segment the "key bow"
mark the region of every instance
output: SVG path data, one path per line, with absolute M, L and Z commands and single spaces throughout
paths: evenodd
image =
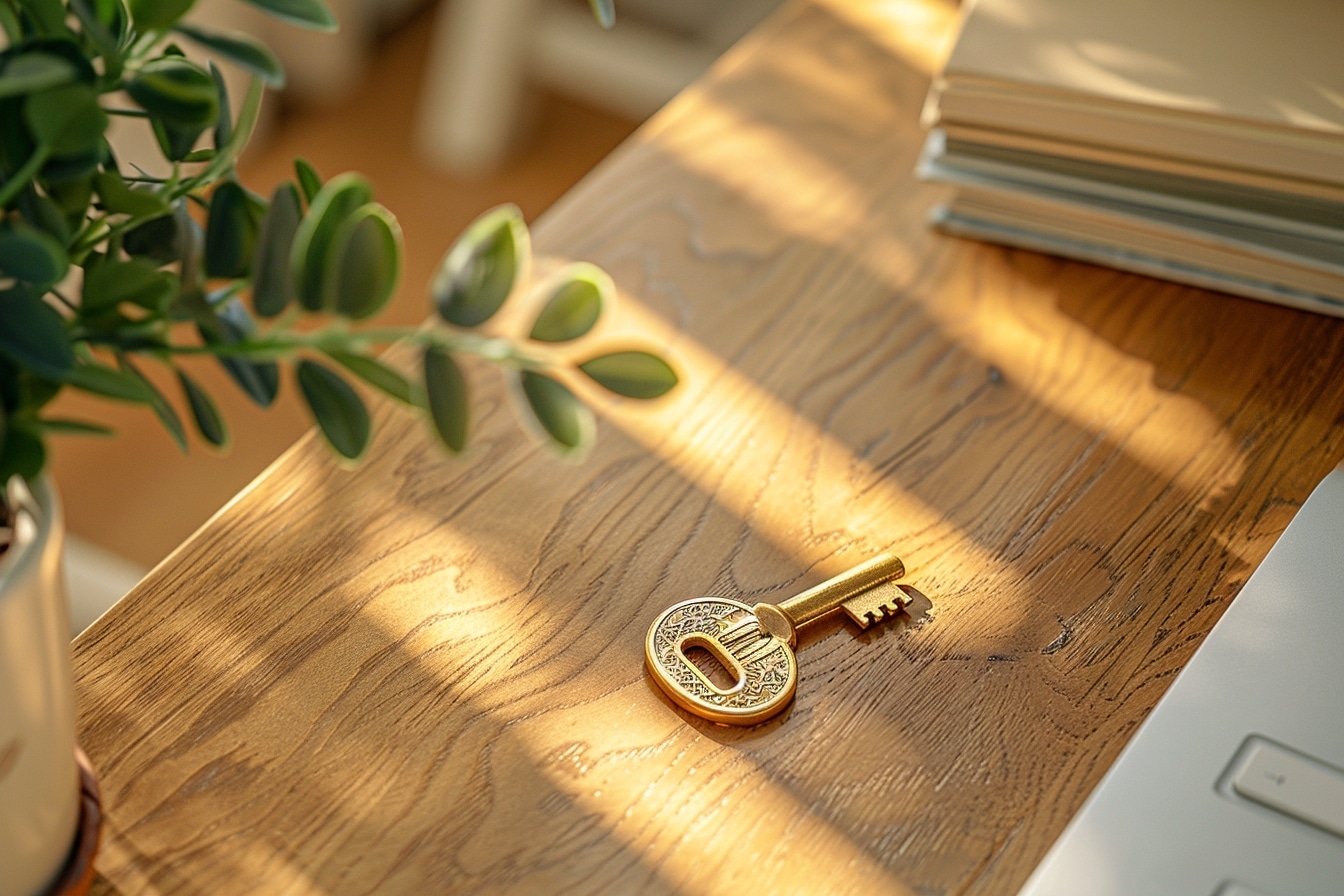
M 717 723 L 747 725 L 763 722 L 786 707 L 796 692 L 798 673 L 794 648 L 797 628 L 841 608 L 863 629 L 904 609 L 907 597 L 893 581 L 905 574 L 902 561 L 886 553 L 779 604 L 762 603 L 752 606 L 724 597 L 695 598 L 672 605 L 655 619 L 646 637 L 646 663 L 656 683 L 682 708 Z M 687 654 L 691 649 L 705 650 L 733 681 L 728 687 L 717 684 Z

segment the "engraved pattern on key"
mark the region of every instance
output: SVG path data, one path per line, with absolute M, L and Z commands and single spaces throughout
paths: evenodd
M 796 660 L 788 644 L 762 631 L 750 607 L 732 599 L 708 597 L 680 602 L 662 613 L 650 628 L 645 651 L 656 680 L 666 688 L 670 677 L 683 694 L 698 702 L 695 712 L 717 722 L 748 723 L 764 710 L 771 714 L 784 706 L 793 695 L 797 679 Z M 723 664 L 739 679 L 733 687 L 723 690 L 707 678 L 685 655 L 687 644 L 708 647 L 714 654 L 713 645 L 718 645 L 732 662 Z
M 709 597 L 686 600 L 667 609 L 651 624 L 646 641 L 646 663 L 655 681 L 678 705 L 709 720 L 726 724 L 756 724 L 781 711 L 792 698 L 797 686 L 797 665 L 793 650 L 797 628 L 842 608 L 862 629 L 903 612 L 907 598 L 894 580 L 905 574 L 902 562 L 893 555 L 882 555 L 779 604 L 760 603 L 752 607 L 729 598 Z M 689 659 L 687 648 L 705 648 L 735 681 L 727 688 L 717 685 Z

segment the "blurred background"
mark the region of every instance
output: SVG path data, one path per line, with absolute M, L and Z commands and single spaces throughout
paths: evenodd
M 328 0 L 342 23 L 337 35 L 315 35 L 272 21 L 237 0 L 203 0 L 190 19 L 259 35 L 282 57 L 289 81 L 284 93 L 268 95 L 260 128 L 240 166 L 241 182 L 263 196 L 292 174 L 292 159 L 303 156 L 326 178 L 353 169 L 372 179 L 376 198 L 397 215 L 405 235 L 406 261 L 398 294 L 381 322 L 415 325 L 428 315 L 425 287 L 443 252 L 468 223 L 491 206 L 513 201 L 531 222 L 776 4 L 775 0 L 619 0 L 617 27 L 604 33 L 582 0 Z M 263 411 L 250 404 L 213 361 L 204 358 L 194 371 L 217 399 L 231 429 L 232 449 L 221 455 L 196 439 L 185 456 L 147 408 L 94 400 L 65 390 L 57 414 L 108 423 L 117 430 L 113 438 L 62 437 L 54 440 L 51 471 L 61 490 L 71 542 L 67 553 L 75 632 L 82 629 L 271 463 L 312 425 L 291 381 L 284 381 L 276 405 Z M 130 131 L 113 137 L 122 159 L 150 158 L 149 134 Z M 241 98 L 245 82 L 238 77 L 229 92 Z

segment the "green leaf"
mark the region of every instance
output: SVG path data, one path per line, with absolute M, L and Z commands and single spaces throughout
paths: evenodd
M 123 0 L 90 0 L 93 4 L 93 11 L 99 21 L 119 40 L 126 38 L 130 23 L 127 9 Z
M 8 173 L 9 180 L 0 190 L 8 196 L 1 204 L 8 204 L 10 198 L 18 194 L 22 187 L 18 180 L 30 181 L 46 157 L 36 155 L 36 146 L 24 120 L 24 103 L 20 100 L 12 98 L 7 100 L 0 100 L 0 167 Z
M 18 43 L 23 37 L 22 27 L 15 10 L 6 4 L 0 3 L 0 30 L 7 39 L 7 44 L 12 45 Z
M 215 123 L 219 113 L 219 97 L 214 81 L 206 70 L 191 61 L 175 56 L 165 56 L 148 61 L 126 85 L 127 92 L 144 109 L 165 123 L 183 127 L 207 128 Z
M 63 245 L 67 244 L 71 235 L 71 229 L 61 208 L 50 198 L 39 193 L 34 189 L 27 189 L 20 196 L 17 207 L 21 217 L 32 226 L 49 234 Z
M 48 36 L 63 36 L 69 34 L 69 30 L 65 25 L 66 10 L 61 0 L 22 0 L 19 5 L 22 10 L 27 13 L 39 33 Z
M 198 187 L 209 185 L 225 175 L 235 164 L 238 156 L 246 146 L 255 128 L 265 90 L 264 84 L 258 79 L 251 77 L 248 90 L 233 126 L 229 131 L 227 141 L 221 145 L 217 143 L 217 151 L 215 156 L 202 172 L 189 179 L 188 183 Z M 220 130 L 217 126 L 215 135 L 218 139 Z
M 227 446 L 229 438 L 225 422 L 217 407 L 207 392 L 203 389 L 183 371 L 179 369 L 177 374 L 198 430 L 203 438 L 210 444 L 219 447 Z
M 568 451 L 576 451 L 591 444 L 595 428 L 592 412 L 563 384 L 543 374 L 525 370 L 520 373 L 522 390 L 531 409 L 541 427 L 559 446 Z
M 430 347 L 424 354 L 424 369 L 427 403 L 435 430 L 444 444 L 454 452 L 462 451 L 466 443 L 469 420 L 469 404 L 466 381 L 456 363 L 448 352 L 438 347 Z
M 219 361 L 243 391 L 260 407 L 270 407 L 279 390 L 279 373 L 277 364 L 269 361 L 253 361 L 240 357 L 218 357 Z M 255 331 L 255 323 L 240 300 L 235 297 L 209 315 L 199 318 L 197 324 L 203 340 L 209 345 L 223 344 L 233 345 L 250 338 Z
M 149 394 L 148 404 L 178 446 L 185 454 L 188 450 L 188 446 L 185 429 L 178 413 L 153 383 L 140 372 L 128 358 L 121 356 L 118 360 L 123 372 L 128 376 L 139 379 Z
M 26 100 L 24 114 L 29 131 L 40 144 L 47 146 L 55 156 L 78 156 L 100 151 L 104 133 L 108 125 L 108 117 L 98 105 L 96 92 L 87 84 L 73 83 L 30 94 Z
M 147 189 L 130 187 L 115 170 L 108 169 L 99 172 L 93 180 L 105 211 L 115 214 L 124 214 L 137 218 L 149 218 L 164 215 L 169 211 L 169 205 L 164 199 Z
M 205 284 L 204 263 L 204 243 L 205 237 L 203 229 L 191 216 L 185 197 L 174 202 L 173 216 L 175 220 L 175 249 L 180 260 L 178 272 L 180 281 L 179 293 L 188 293 L 203 292 Z M 239 308 L 246 316 L 246 308 Z
M 364 319 L 380 311 L 393 295 L 400 275 L 402 252 L 402 234 L 397 221 L 385 207 L 371 203 L 358 209 L 348 217 L 332 240 L 333 250 L 328 260 L 329 268 L 326 286 L 328 293 L 323 304 L 349 318 Z
M 195 125 L 183 125 L 165 121 L 161 119 L 153 119 L 151 123 L 155 137 L 165 158 L 170 161 L 180 162 L 188 160 L 194 153 L 201 136 L 208 128 Z
M 514 205 L 504 205 L 487 212 L 471 224 L 443 258 L 431 286 L 431 295 L 441 317 L 449 323 L 464 327 L 474 327 L 487 320 L 497 312 L 507 298 L 530 256 L 530 239 L 521 211 Z
M 119 2 L 100 2 L 102 15 L 89 4 L 89 0 L 67 0 L 68 5 L 79 20 L 83 34 L 99 56 L 103 57 L 106 83 L 116 82 L 124 69 L 124 60 L 120 51 L 119 36 L 124 34 L 126 26 L 124 11 Z
M 244 0 L 252 5 L 279 19 L 302 27 L 325 32 L 333 32 L 338 30 L 338 24 L 334 15 L 321 0 Z
M 124 36 L 123 32 L 129 24 L 127 17 L 127 11 L 124 0 L 66 0 L 72 5 L 81 5 L 87 8 L 95 20 L 119 37 Z
M 291 183 L 286 182 L 277 187 L 271 198 L 270 207 L 262 220 L 253 266 L 253 305 L 258 315 L 268 318 L 278 316 L 294 300 L 296 293 L 295 279 L 291 271 L 290 262 L 294 238 L 302 216 L 301 202 L 297 188 Z
M 11 60 L 0 73 L 0 98 L 30 93 L 72 82 L 78 79 L 79 72 L 71 63 L 59 57 L 40 52 L 27 52 Z
M 300 302 L 309 311 L 323 311 L 328 293 L 326 288 L 329 260 L 333 257 L 334 237 L 349 216 L 357 209 L 371 202 L 372 192 L 368 179 L 354 173 L 346 173 L 333 178 L 322 187 L 297 229 L 291 253 L 291 266 L 296 277 Z
M 0 473 L 7 481 L 10 476 L 19 475 L 26 479 L 32 479 L 40 473 L 45 465 L 46 457 L 46 449 L 40 434 L 19 423 L 15 423 L 5 431 L 3 446 L 0 450 Z
M 43 433 L 55 435 L 111 436 L 115 433 L 111 428 L 100 424 L 84 421 L 61 418 L 41 418 L 36 421 L 36 427 Z
M 142 32 L 149 29 L 167 30 L 191 8 L 196 0 L 129 0 L 129 6 L 133 22 L 137 29 Z
M 605 29 L 609 29 L 613 27 L 615 23 L 615 11 L 614 0 L 590 0 L 590 6 L 594 14 L 601 26 Z
M 67 221 L 82 224 L 92 199 L 92 177 L 63 182 L 50 182 L 45 185 L 49 196 L 67 217 Z
M 229 357 L 222 357 L 218 359 L 234 381 L 253 402 L 260 407 L 266 408 L 273 404 L 279 389 L 279 371 L 277 363 L 266 361 L 251 361 L 245 358 Z
M 564 342 L 578 338 L 589 332 L 600 317 L 604 296 L 614 295 L 614 286 L 609 276 L 594 265 L 580 263 L 569 266 L 562 271 L 554 290 L 535 322 L 529 338 L 545 342 Z
M 181 241 L 178 234 L 178 223 L 172 214 L 147 221 L 127 231 L 123 241 L 124 250 L 133 256 L 144 256 L 165 264 L 179 260 Z
M 66 251 L 59 241 L 47 233 L 24 224 L 11 228 L 0 229 L 0 277 L 11 277 L 16 280 L 29 283 L 44 289 L 58 282 L 65 274 L 70 266 Z
M 59 313 L 40 298 L 39 294 L 23 286 L 0 290 L 0 353 L 46 379 L 63 380 L 75 366 L 75 359 L 63 321 Z
M 410 382 L 399 372 L 374 358 L 334 349 L 326 349 L 326 354 L 369 384 L 395 399 L 404 403 L 413 405 L 418 403 L 412 389 Z
M 302 189 L 305 201 L 311 204 L 322 187 L 322 180 L 314 167 L 303 158 L 295 158 L 294 163 L 297 178 Z
M 107 398 L 135 403 L 148 404 L 154 399 L 143 379 L 114 368 L 92 361 L 82 361 L 59 379 L 78 389 Z
M 208 276 L 228 278 L 246 277 L 250 273 L 252 258 L 257 243 L 258 221 L 254 214 L 252 202 L 246 190 L 234 180 L 220 183 L 212 195 L 206 228 L 205 269 Z
M 679 378 L 665 360 L 648 352 L 638 351 L 623 351 L 596 357 L 578 365 L 582 371 L 609 391 L 629 398 L 650 399 L 663 395 L 677 384 Z
M 81 314 L 95 315 L 114 308 L 124 301 L 152 311 L 164 312 L 177 291 L 178 281 L 176 274 L 160 269 L 157 262 L 148 258 L 132 258 L 124 261 L 110 258 L 86 270 L 81 301 Z
M 214 141 L 216 150 L 221 150 L 228 145 L 232 137 L 233 127 L 230 98 L 227 84 L 222 72 L 212 60 L 209 64 L 209 72 L 215 84 L 219 101 L 220 109 L 216 122 L 214 133 Z
M 83 211 L 87 208 L 87 201 L 92 199 L 92 176 L 97 172 L 106 157 L 103 146 L 99 146 L 76 155 L 64 156 L 54 156 L 42 169 L 41 178 L 47 182 L 47 186 L 51 188 L 58 184 L 78 184 L 86 208 L 76 210 Z
M 38 376 L 33 376 L 27 384 L 27 395 L 14 406 L 21 404 L 35 412 L 44 407 L 58 395 L 63 387 L 61 382 L 56 381 Z M 9 373 L 11 383 L 15 375 Z M 1 431 L 4 425 L 0 425 Z
M 279 60 L 265 45 L 246 34 L 237 32 L 206 30 L 189 23 L 178 23 L 173 29 L 259 77 L 268 85 L 277 89 L 284 86 L 285 78 L 283 68 Z
M 317 423 L 330 444 L 342 456 L 352 459 L 359 457 L 367 446 L 370 434 L 370 420 L 367 410 L 355 390 L 333 371 L 315 362 L 305 359 L 298 362 L 297 377 L 301 391 Z

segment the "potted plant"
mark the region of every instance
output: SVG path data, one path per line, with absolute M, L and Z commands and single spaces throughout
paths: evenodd
M 472 353 L 502 368 L 534 428 L 563 452 L 580 453 L 593 438 L 593 415 L 563 380 L 584 376 L 620 396 L 651 399 L 671 389 L 677 378 L 665 360 L 641 349 L 592 350 L 576 365 L 553 347 L 587 336 L 614 291 L 609 276 L 590 264 L 570 264 L 529 288 L 538 310 L 525 334 L 498 333 L 487 325 L 527 280 L 531 241 L 519 210 L 507 205 L 478 218 L 449 250 L 430 286 L 435 323 L 415 329 L 368 326 L 394 292 L 401 265 L 401 234 L 394 216 L 374 200 L 372 186 L 356 173 L 324 179 L 298 159 L 293 178 L 263 198 L 238 181 L 235 164 L 256 120 L 264 86 L 282 81 L 280 64 L 265 46 L 245 35 L 206 30 L 183 20 L 195 0 L 0 0 L 0 377 L 0 551 L 0 869 L 0 896 L 45 892 L 70 866 L 77 827 L 95 810 L 81 794 L 60 562 L 61 524 L 54 488 L 42 474 L 50 435 L 107 432 L 95 421 L 61 419 L 50 413 L 51 400 L 67 387 L 148 407 L 184 449 L 190 426 L 205 442 L 222 447 L 229 439 L 226 423 L 183 359 L 213 357 L 252 401 L 267 407 L 290 374 L 322 434 L 340 457 L 357 461 L 370 443 L 370 418 L 355 380 L 422 414 L 448 451 L 461 451 L 469 432 L 467 382 L 456 359 Z M 116 155 L 105 137 L 110 116 L 138 118 L 152 131 L 170 173 L 161 178 Z M 244 0 L 289 22 L 319 30 L 336 27 L 322 0 Z M 182 51 L 192 43 L 254 75 L 245 97 L 230 97 L 216 65 L 202 66 Z M 378 357 L 393 341 L 413 346 L 419 362 L 409 373 Z M 177 395 L 169 396 L 144 373 L 153 364 L 170 373 Z M 610 24 L 611 4 L 593 0 L 599 18 Z M 82 841 L 85 871 L 91 848 Z

